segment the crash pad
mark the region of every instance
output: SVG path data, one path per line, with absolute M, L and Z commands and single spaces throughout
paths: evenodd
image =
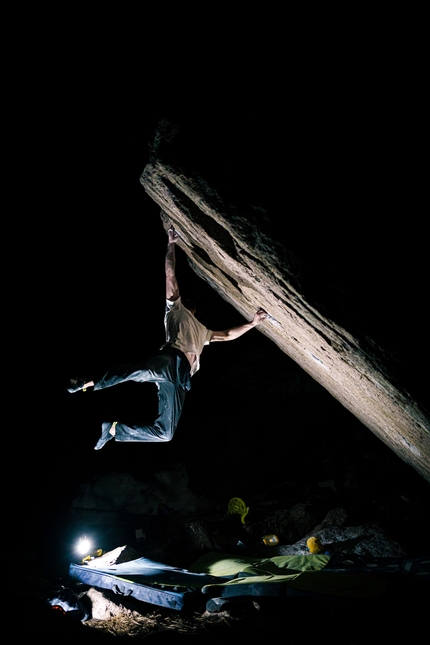
M 195 605 L 202 601 L 201 590 L 204 585 L 220 581 L 219 577 L 174 567 L 142 557 L 128 562 L 101 567 L 97 567 L 97 560 L 92 561 L 91 565 L 71 563 L 69 567 L 69 575 L 87 585 L 109 590 L 117 595 L 131 597 L 135 599 L 159 606 L 166 607 L 180 611 L 186 606 Z
M 367 558 L 345 555 L 312 554 L 266 558 L 217 552 L 211 552 L 202 556 L 187 569 L 177 568 L 145 558 L 141 558 L 118 564 L 99 566 L 96 559 L 90 564 L 70 564 L 69 575 L 85 584 L 109 590 L 118 595 L 127 596 L 152 604 L 180 611 L 187 607 L 196 608 L 209 599 L 233 599 L 255 597 L 279 598 L 298 597 L 333 599 L 378 599 L 383 597 L 394 576 L 400 580 L 409 576 L 429 580 L 430 558 L 403 559 L 399 558 Z
M 202 588 L 202 593 L 212 598 L 255 596 L 288 596 L 326 594 L 333 596 L 360 598 L 379 598 L 384 594 L 387 584 L 386 578 L 365 576 L 357 572 L 340 575 L 335 571 L 325 571 L 331 556 L 326 554 L 315 554 L 291 556 L 276 556 L 269 558 L 232 557 L 227 554 L 209 553 L 196 562 L 190 569 L 194 571 L 209 572 L 214 575 L 222 575 L 231 578 L 223 582 L 219 581 L 210 583 Z
M 189 567 L 190 572 L 200 573 L 204 573 L 219 577 L 233 578 L 238 575 L 242 576 L 251 575 L 276 575 L 301 573 L 303 571 L 311 570 L 315 571 L 320 570 L 328 564 L 331 556 L 325 554 L 311 555 L 277 556 L 267 558 L 242 555 L 232 555 L 227 553 L 215 552 L 209 552 L 200 558 Z

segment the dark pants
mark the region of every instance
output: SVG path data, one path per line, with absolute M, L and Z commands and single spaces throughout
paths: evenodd
M 122 365 L 112 368 L 100 379 L 95 382 L 94 390 L 104 389 L 128 381 L 132 381 L 144 383 L 156 383 L 158 390 L 158 416 L 153 425 L 140 426 L 136 425 L 128 425 L 118 422 L 115 427 L 115 440 L 122 442 L 157 442 L 170 441 L 175 433 L 183 407 L 186 391 L 191 390 L 190 365 L 185 355 L 180 351 L 167 346 L 157 354 L 139 364 L 131 365 Z

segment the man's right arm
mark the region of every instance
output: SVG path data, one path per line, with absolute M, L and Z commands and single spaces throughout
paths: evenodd
M 260 308 L 254 315 L 253 320 L 248 323 L 243 324 L 223 331 L 212 331 L 210 342 L 228 341 L 233 340 L 238 338 L 252 329 L 266 319 L 268 315 L 264 309 Z
M 166 299 L 173 301 L 177 300 L 180 294 L 179 291 L 179 286 L 177 281 L 175 272 L 176 264 L 175 248 L 176 242 L 179 236 L 173 226 L 168 231 L 168 241 L 167 250 L 165 258 L 166 293 Z

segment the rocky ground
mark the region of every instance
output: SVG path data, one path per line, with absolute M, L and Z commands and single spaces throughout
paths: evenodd
M 105 550 L 128 544 L 140 555 L 174 566 L 186 568 L 203 553 L 213 550 L 240 552 L 265 557 L 281 554 L 307 553 L 306 538 L 315 534 L 333 552 L 354 553 L 379 557 L 417 557 L 429 554 L 425 538 L 428 515 L 428 485 L 379 443 L 367 438 L 355 452 L 354 460 L 332 456 L 336 470 L 327 453 L 326 477 L 298 477 L 283 481 L 279 475 L 266 490 L 241 489 L 249 510 L 243 525 L 238 514 L 227 514 L 227 503 L 231 495 L 231 485 L 209 483 L 197 494 L 190 490 L 186 467 L 180 463 L 144 484 L 151 500 L 157 499 L 158 513 L 150 515 L 102 511 L 110 492 L 110 506 L 115 500 L 119 483 L 127 487 L 130 500 L 143 483 L 122 475 L 109 476 L 109 486 L 104 475 L 81 488 L 69 504 L 56 504 L 38 509 L 38 522 L 33 527 L 33 537 L 12 550 L 14 565 L 9 616 L 12 620 L 16 637 L 43 636 L 44 642 L 72 641 L 91 642 L 128 642 L 132 639 L 161 642 L 176 641 L 217 643 L 223 638 L 283 638 L 284 642 L 370 643 L 401 636 L 411 643 L 419 641 L 423 618 L 422 593 L 429 585 L 404 587 L 396 582 L 384 600 L 327 603 L 298 599 L 247 601 L 220 613 L 209 613 L 204 606 L 183 613 L 135 601 L 128 602 L 108 592 L 98 590 L 107 609 L 105 614 L 93 617 L 87 587 L 69 578 L 67 572 L 72 556 L 63 546 L 83 520 L 105 538 Z M 90 614 L 84 622 L 55 611 L 45 601 L 53 592 L 68 587 L 81 597 Z M 279 536 L 279 546 L 271 547 L 262 546 L 261 537 L 269 532 Z M 136 540 L 135 528 L 145 526 L 145 540 Z M 92 512 L 83 507 L 91 495 Z M 104 485 L 103 502 L 97 496 L 103 481 Z M 173 492 L 180 479 L 182 496 Z M 153 482 L 163 482 L 163 489 Z

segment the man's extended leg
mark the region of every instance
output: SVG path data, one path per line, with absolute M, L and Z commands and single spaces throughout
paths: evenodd
M 141 363 L 132 365 L 127 364 L 117 366 L 109 370 L 99 379 L 94 382 L 94 391 L 107 388 L 128 381 L 133 381 L 142 383 L 147 382 L 157 383 L 161 381 L 168 381 L 172 382 L 176 381 L 176 366 L 174 357 L 165 351 L 160 353 Z
M 170 352 L 162 351 L 144 362 L 136 364 L 125 364 L 116 366 L 110 369 L 98 380 L 86 380 L 82 378 L 70 378 L 68 390 L 71 393 L 93 387 L 94 391 L 107 388 L 126 381 L 145 382 L 156 382 L 166 379 L 172 381 L 176 380 L 175 368 L 176 358 Z

